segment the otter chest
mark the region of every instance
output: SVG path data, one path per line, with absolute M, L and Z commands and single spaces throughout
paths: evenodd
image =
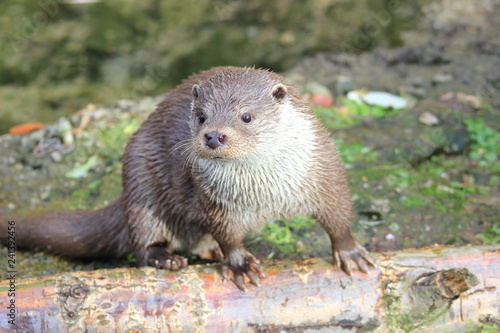
M 218 206 L 234 215 L 241 215 L 240 218 L 248 217 L 252 219 L 256 218 L 265 219 L 303 214 L 306 208 L 311 185 L 305 160 L 298 165 L 284 160 L 280 161 L 266 162 L 257 161 L 250 163 L 238 163 L 222 161 L 210 161 L 202 165 L 204 179 L 202 189 L 211 202 L 215 202 Z

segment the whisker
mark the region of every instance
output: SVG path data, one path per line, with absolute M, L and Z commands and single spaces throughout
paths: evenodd
M 196 158 L 195 154 L 191 152 L 190 152 L 185 159 L 182 166 L 183 170 L 185 170 L 189 168 L 190 167 L 192 167 Z M 186 153 L 188 149 L 186 149 L 185 151 Z
M 177 150 L 183 148 L 184 148 L 180 155 L 182 155 L 188 150 L 191 143 L 191 139 L 186 139 L 178 142 L 172 147 L 168 156 L 169 156 Z

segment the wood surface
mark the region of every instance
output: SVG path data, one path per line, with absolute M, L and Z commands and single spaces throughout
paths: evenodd
M 298 262 L 284 261 L 266 261 L 262 265 L 267 276 L 260 287 L 250 286 L 245 294 L 230 281 L 223 282 L 220 276 L 220 264 L 191 266 L 174 273 L 150 268 L 109 269 L 93 271 L 83 271 L 15 280 L 15 320 L 17 332 L 305 332 L 346 332 L 346 329 L 382 332 L 414 331 L 419 332 L 465 332 L 468 327 L 495 326 L 500 318 L 500 245 L 493 246 L 449 248 L 432 248 L 375 254 L 379 267 L 371 269 L 368 275 L 358 272 L 351 277 L 346 276 L 338 267 L 333 267 L 330 259 L 312 259 Z M 16 332 L 8 322 L 10 281 L 3 279 L 0 285 L 0 332 Z

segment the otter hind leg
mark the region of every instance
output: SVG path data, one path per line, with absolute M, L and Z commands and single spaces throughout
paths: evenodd
M 204 251 L 198 254 L 199 259 L 207 260 L 215 262 L 222 262 L 224 258 L 224 256 L 220 247 L 217 247 L 217 248 L 209 250 Z
M 217 262 L 222 262 L 224 258 L 224 255 L 219 245 L 215 240 L 212 235 L 207 233 L 201 236 L 190 248 L 191 252 L 196 255 L 201 259 L 206 260 Z
M 179 224 L 179 220 L 172 217 L 163 217 L 158 214 L 156 209 L 149 207 L 132 207 L 126 211 L 128 212 L 127 217 L 131 238 L 131 243 L 138 262 L 139 266 L 150 266 L 161 269 L 177 270 L 188 265 L 187 259 L 174 253 L 177 250 L 181 250 L 185 248 L 187 243 L 186 237 L 180 237 L 178 231 L 171 227 Z

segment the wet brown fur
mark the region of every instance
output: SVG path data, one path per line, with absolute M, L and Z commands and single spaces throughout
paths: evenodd
M 227 260 L 223 272 L 232 271 L 240 288 L 244 289 L 241 276 L 246 275 L 257 285 L 260 273 L 251 254 L 244 249 L 242 241 L 247 231 L 260 229 L 270 218 L 309 215 L 315 217 L 330 236 L 335 261 L 349 274 L 353 263 L 366 270 L 365 262 L 374 263 L 362 247 L 353 240 L 349 227 L 353 209 L 349 189 L 338 153 L 328 133 L 294 89 L 279 76 L 266 70 L 230 67 L 219 67 L 191 76 L 169 93 L 129 141 L 123 157 L 123 195 L 110 206 L 98 211 L 57 213 L 28 219 L 17 219 L 17 241 L 19 248 L 50 252 L 70 258 L 94 258 L 117 257 L 133 251 L 141 265 L 149 265 L 160 268 L 176 269 L 186 264 L 186 260 L 174 254 L 178 249 L 198 253 L 208 250 L 217 251 L 219 246 Z M 206 134 L 211 131 L 224 134 L 223 145 L 214 149 L 206 146 Z M 251 114 L 252 120 L 248 125 L 241 118 L 243 113 Z M 3 227 L 8 217 L 0 215 Z M 200 124 L 201 113 L 207 120 Z

